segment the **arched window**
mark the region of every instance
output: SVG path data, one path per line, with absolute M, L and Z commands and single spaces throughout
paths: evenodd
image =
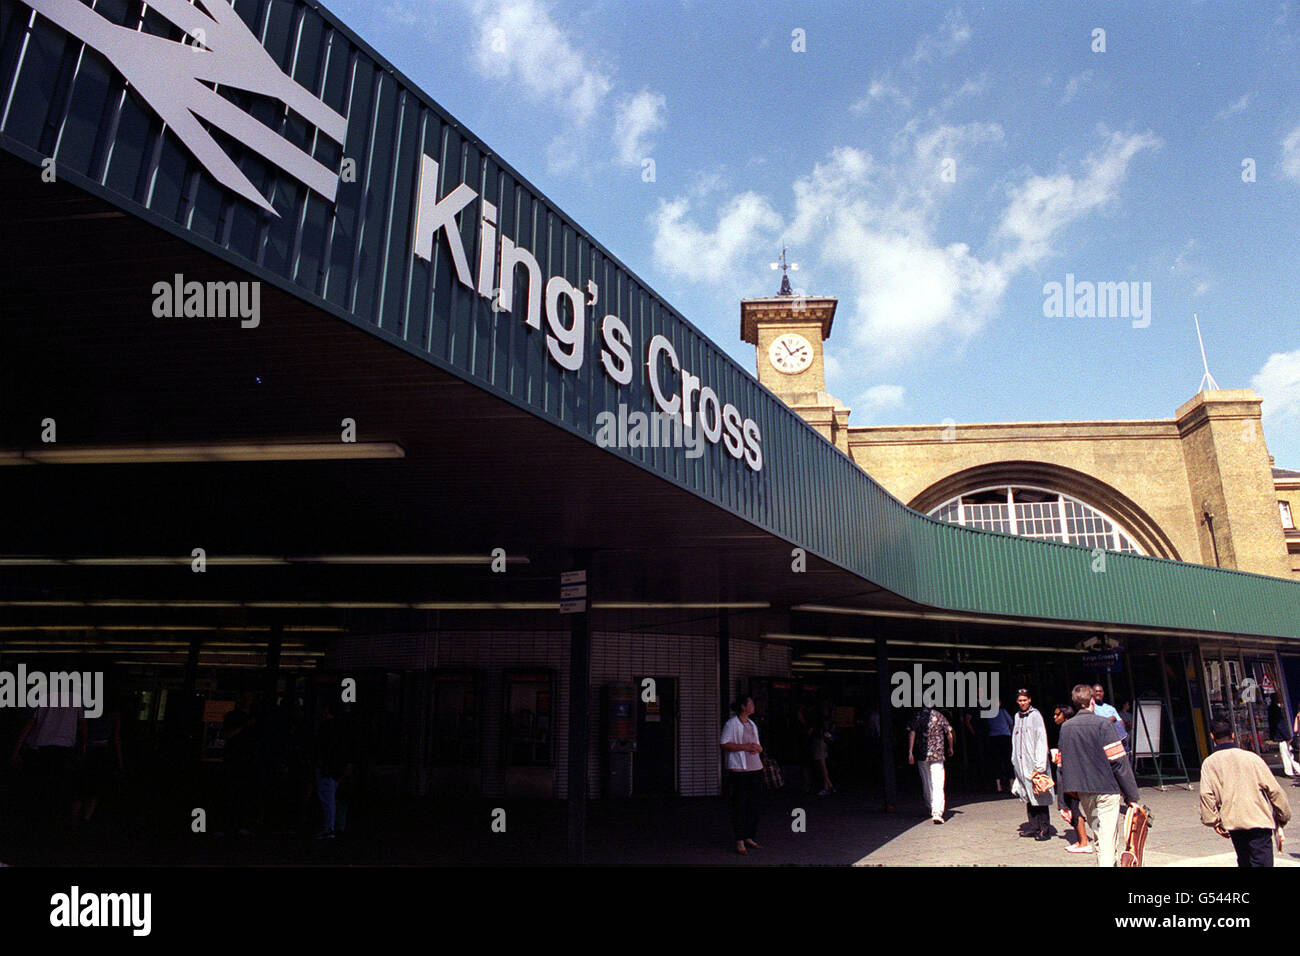
M 1027 485 L 1000 485 L 970 490 L 949 500 L 929 512 L 932 517 L 969 527 L 1058 541 L 1093 548 L 1143 554 L 1132 537 L 1112 519 L 1094 507 L 1068 495 L 1049 489 Z

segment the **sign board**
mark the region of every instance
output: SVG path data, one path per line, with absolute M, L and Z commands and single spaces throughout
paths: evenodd
M 1155 756 L 1161 753 L 1161 733 L 1163 706 L 1163 701 L 1158 699 L 1139 699 L 1134 710 L 1133 756 Z
M 1089 653 L 1085 653 L 1082 657 L 1083 666 L 1087 669 L 1102 673 L 1114 674 L 1122 672 L 1122 664 L 1121 651 L 1117 649 Z
M 585 613 L 587 609 L 587 597 L 586 570 L 575 570 L 561 573 L 560 606 L 559 610 L 561 614 L 568 614 Z

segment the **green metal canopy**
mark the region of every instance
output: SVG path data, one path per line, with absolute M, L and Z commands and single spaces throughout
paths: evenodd
M 217 83 L 215 93 L 338 179 L 286 173 L 286 160 L 213 125 L 209 134 L 276 215 L 216 175 L 159 116 L 159 107 L 128 82 L 111 57 L 35 11 L 48 0 L 0 0 L 0 147 L 33 164 L 33 189 L 46 160 L 53 157 L 58 177 L 423 360 L 594 444 L 602 411 L 663 411 L 663 397 L 680 395 L 687 372 L 727 405 L 761 435 L 761 465 L 718 440 L 693 459 L 674 446 L 605 449 L 770 533 L 898 595 L 930 607 L 974 614 L 1300 640 L 1300 582 L 1108 551 L 1103 560 L 1087 548 L 963 528 L 909 510 L 815 431 L 498 156 L 318 4 L 304 0 L 241 0 L 231 6 L 246 29 L 282 73 L 326 107 L 316 125 L 283 102 Z M 186 32 L 150 6 L 103 1 L 85 13 L 136 33 L 182 45 Z M 534 259 L 548 322 L 531 323 L 527 273 L 512 266 L 513 296 L 498 296 L 497 261 L 520 248 Z M 608 315 L 625 329 L 626 361 L 601 361 L 610 348 Z M 186 4 L 186 18 L 208 15 Z

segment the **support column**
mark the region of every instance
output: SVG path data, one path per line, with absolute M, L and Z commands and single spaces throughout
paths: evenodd
M 887 644 L 876 625 L 872 623 L 869 629 L 875 636 L 880 724 L 880 732 L 883 781 L 884 781 L 885 812 L 894 812 L 897 801 L 897 788 L 894 762 L 891 690 Z
M 283 622 L 278 618 L 272 622 L 267 646 L 264 694 L 264 713 L 269 713 L 275 709 L 278 684 L 282 646 L 283 628 Z
M 732 701 L 729 652 L 730 637 L 729 610 L 725 608 L 719 611 L 717 645 L 720 703 L 719 715 L 726 714 Z
M 195 689 L 202 642 L 201 638 L 195 637 L 190 640 L 183 672 L 181 696 L 183 724 L 177 736 L 177 742 L 184 765 L 188 768 L 192 762 L 197 764 L 199 755 L 194 734 L 196 721 Z
M 1169 715 L 1171 728 L 1171 739 L 1174 745 L 1174 749 L 1179 755 L 1179 763 L 1181 767 L 1184 763 L 1182 756 L 1181 743 L 1177 731 L 1177 721 L 1174 713 L 1170 688 L 1167 671 L 1166 654 L 1162 649 L 1157 656 L 1161 674 L 1162 686 L 1165 702 L 1165 707 Z M 1194 717 L 1190 712 L 1191 703 L 1189 699 L 1189 724 Z M 1132 705 L 1135 712 L 1137 707 L 1136 699 Z M 1134 749 L 1137 744 L 1134 740 Z
M 1230 683 L 1226 659 L 1221 643 L 1218 648 L 1221 680 L 1221 694 L 1231 728 L 1235 739 L 1240 743 L 1241 735 L 1237 725 L 1236 714 L 1237 709 L 1235 687 Z M 1211 733 L 1209 744 L 1211 752 L 1213 752 L 1215 744 Z
M 582 864 L 585 856 L 586 815 L 589 774 L 590 648 L 591 639 L 590 616 L 593 580 L 590 552 L 575 554 L 573 569 L 586 570 L 588 591 L 585 611 L 570 615 L 569 725 L 568 732 L 567 789 L 568 822 L 567 835 L 568 859 L 570 863 Z

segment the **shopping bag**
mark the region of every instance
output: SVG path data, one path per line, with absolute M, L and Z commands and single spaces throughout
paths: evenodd
M 1124 844 L 1118 863 L 1119 867 L 1141 867 L 1146 839 L 1152 822 L 1152 814 L 1145 805 L 1136 808 L 1130 807 L 1124 825 Z
M 779 763 L 765 754 L 762 756 L 764 784 L 768 790 L 781 790 L 784 785 L 783 775 Z
M 1297 776 L 1297 769 L 1295 761 L 1291 754 L 1289 742 L 1280 742 L 1278 745 L 1282 763 L 1282 768 L 1285 775 L 1289 777 L 1293 777 Z

